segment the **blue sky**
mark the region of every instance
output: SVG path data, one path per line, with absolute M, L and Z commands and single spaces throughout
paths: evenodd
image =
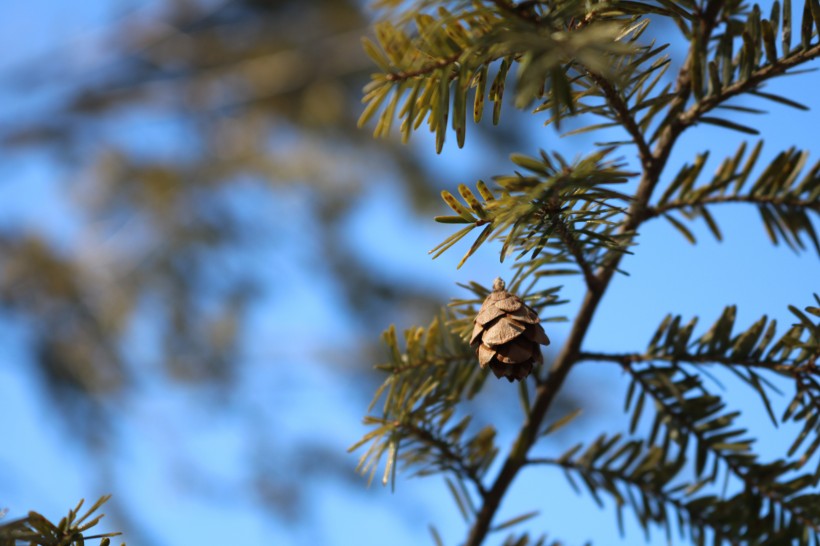
M 169 545 L 224 543 L 362 545 L 429 543 L 428 522 L 436 525 L 448 545 L 463 539 L 465 529 L 441 479 L 400 479 L 395 493 L 376 485 L 369 488 L 319 476 L 302 484 L 310 494 L 311 525 L 306 529 L 272 517 L 243 494 L 250 478 L 242 471 L 256 423 L 276 423 L 285 439 L 320 433 L 332 448 L 342 452 L 365 432 L 360 423 L 365 408 L 340 385 L 358 379 L 317 354 L 305 355 L 296 350 L 270 354 L 270 337 L 283 334 L 299 348 L 319 329 L 341 350 L 355 351 L 362 333 L 344 325 L 347 319 L 341 307 L 326 303 L 339 299 L 323 275 L 283 264 L 288 296 L 271 300 L 249 333 L 250 354 L 238 386 L 239 407 L 215 412 L 201 393 L 176 390 L 161 382 L 147 380 L 137 396 L 121 401 L 114 475 L 99 477 L 96 466 L 52 415 L 24 354 L 25 331 L 2 322 L 0 358 L 0 412 L 7 441 L 0 448 L 0 507 L 8 506 L 12 518 L 32 508 L 57 519 L 81 497 L 91 500 L 115 486 L 124 507 L 136 514 L 147 535 Z M 662 219 L 646 225 L 634 253 L 621 264 L 631 275 L 616 277 L 602 304 L 585 343 L 587 350 L 628 351 L 642 349 L 666 312 L 701 316 L 701 325 L 712 324 L 726 304 L 738 304 L 738 326 L 748 326 L 764 313 L 785 325 L 793 322 L 786 305 L 806 306 L 820 289 L 820 263 L 812 253 L 797 255 L 787 248 L 770 246 L 756 211 L 739 205 L 714 213 L 724 233 L 724 243 L 717 243 L 702 225 L 694 224 L 698 245 L 692 246 Z M 497 263 L 497 247 L 488 244 L 459 271 L 454 268 L 470 243 L 466 240 L 434 262 L 426 252 L 450 233 L 453 227 L 419 219 L 399 205 L 405 199 L 398 184 L 387 176 L 367 194 L 347 231 L 370 262 L 386 271 L 402 269 L 424 278 L 431 290 L 455 298 L 464 294 L 454 283 L 475 280 L 488 285 L 496 275 L 509 276 L 507 265 Z M 101 0 L 69 4 L 47 0 L 13 0 L 0 4 L 0 44 L 5 52 L 0 71 L 64 50 L 93 66 L 102 59 L 93 42 L 123 4 Z M 535 469 L 518 479 L 497 521 L 538 508 L 542 514 L 529 524 L 573 545 L 590 540 L 607 545 L 616 530 L 614 513 L 598 509 L 588 496 L 574 494 L 560 474 Z M 52 162 L 34 153 L 0 167 L 7 181 L 0 186 L 0 222 L 34 222 L 57 234 L 71 228 L 53 181 L 67 174 Z M 766 89 L 817 107 L 806 113 L 757 100 L 741 103 L 767 108 L 771 113 L 747 120 L 762 131 L 764 160 L 793 145 L 811 151 L 810 162 L 820 160 L 820 146 L 815 136 L 820 110 L 816 97 L 820 76 L 815 73 L 778 79 Z M 580 365 L 569 377 L 570 388 L 591 393 L 578 435 L 590 440 L 601 432 L 625 429 L 620 411 L 626 382 L 613 366 L 592 363 Z M 450 187 L 510 171 L 512 166 L 479 156 L 468 129 L 467 146 L 460 151 L 450 142 L 438 157 L 428 134 L 417 134 L 410 145 L 439 173 L 435 185 Z M 671 159 L 669 173 L 704 149 L 712 152 L 704 174 L 711 173 L 721 159 L 733 153 L 744 136 L 715 127 L 700 127 L 682 139 Z M 522 123 L 532 137 L 531 155 L 541 148 L 558 151 L 570 157 L 590 150 L 597 134 L 561 139 L 536 117 Z M 747 410 L 746 420 L 753 430 L 763 419 L 755 397 L 729 381 L 726 395 L 733 406 Z M 314 245 L 301 230 L 295 230 L 285 251 L 308 260 Z M 498 383 L 481 396 L 497 396 L 497 404 L 518 406 L 517 392 Z M 6 90 L 0 109 L 3 117 L 19 108 L 38 106 Z M 578 280 L 570 280 L 561 294 L 572 301 L 563 311 L 571 318 L 583 290 Z M 281 210 L 282 227 L 288 225 L 287 211 L 298 215 L 301 197 L 292 194 Z M 504 448 L 515 433 L 514 422 L 499 423 L 500 446 Z M 557 348 L 568 331 L 569 324 L 554 324 L 548 332 Z M 776 435 L 761 440 L 763 454 L 780 453 Z M 641 535 L 627 517 L 627 543 L 640 543 Z M 580 438 L 575 435 L 543 446 L 557 451 Z M 202 490 L 196 477 L 213 476 L 218 489 Z M 282 380 L 292 384 L 278 399 L 268 395 Z M 298 305 L 304 311 L 295 318 L 279 312 Z M 403 318 L 385 316 L 385 326 Z M 347 458 L 352 472 L 358 455 Z M 665 543 L 659 533 L 651 544 Z

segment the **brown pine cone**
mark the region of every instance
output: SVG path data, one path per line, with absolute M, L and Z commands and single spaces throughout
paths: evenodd
M 506 291 L 504 281 L 500 278 L 496 278 L 493 285 L 493 290 L 484 301 L 474 321 L 475 325 L 470 341 L 471 347 L 475 348 L 481 367 L 489 366 L 497 378 L 506 377 L 509 381 L 525 379 L 531 372 L 534 364 L 543 362 L 539 344 L 547 346 L 550 342 L 536 312 L 528 306 L 518 297 Z

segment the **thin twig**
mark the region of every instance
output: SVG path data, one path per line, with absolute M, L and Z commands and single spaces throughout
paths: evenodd
M 457 475 L 467 478 L 476 488 L 481 497 L 485 497 L 487 493 L 475 467 L 464 464 L 465 457 L 452 451 L 450 442 L 435 436 L 429 431 L 420 427 L 410 424 L 402 424 L 401 426 L 405 427 L 422 442 L 434 446 L 448 463 L 446 466 Z
M 804 374 L 818 374 L 820 371 L 814 363 L 798 364 L 794 362 L 777 362 L 773 361 L 741 359 L 711 355 L 697 355 L 686 353 L 667 355 L 657 355 L 634 353 L 608 353 L 588 352 L 584 351 L 579 354 L 578 361 L 588 361 L 611 362 L 626 366 L 643 363 L 658 362 L 670 362 L 677 363 L 735 365 L 748 368 L 760 368 L 796 378 L 798 376 Z
M 812 60 L 820 55 L 820 42 L 810 48 L 794 53 L 771 64 L 766 65 L 754 71 L 748 79 L 736 82 L 722 89 L 718 94 L 705 97 L 691 106 L 679 119 L 682 124 L 688 126 L 697 122 L 701 116 L 733 97 L 755 89 L 760 83 L 777 76 L 783 75 L 790 69 L 798 65 Z
M 820 212 L 820 202 L 816 199 L 801 199 L 791 196 L 770 196 L 748 195 L 715 195 L 698 199 L 696 202 L 688 202 L 681 200 L 670 201 L 662 205 L 646 207 L 645 218 L 653 218 L 664 214 L 672 210 L 683 209 L 714 204 L 737 203 L 747 203 L 761 205 L 773 205 L 800 208 L 806 208 Z
M 565 220 L 557 214 L 554 214 L 551 221 L 557 234 L 581 270 L 589 290 L 596 291 L 600 289 L 599 280 L 585 256 L 582 249 L 577 240 L 567 225 Z
M 442 58 L 420 68 L 413 70 L 390 72 L 386 74 L 386 80 L 393 82 L 401 82 L 416 77 L 426 75 L 450 65 L 454 65 L 460 58 L 463 52 L 460 52 L 447 57 Z
M 638 149 L 640 161 L 644 169 L 649 169 L 653 160 L 653 156 L 648 144 L 630 111 L 628 106 L 622 97 L 609 80 L 594 72 L 587 71 L 593 81 L 603 93 L 618 119 L 626 131 L 632 138 Z

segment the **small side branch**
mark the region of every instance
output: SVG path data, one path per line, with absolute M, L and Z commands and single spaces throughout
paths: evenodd
M 609 80 L 594 72 L 588 71 L 589 76 L 602 92 L 613 111 L 624 128 L 632 138 L 638 149 L 640 160 L 645 170 L 649 169 L 654 159 L 650 148 L 644 136 L 630 112 L 628 106 L 619 93 Z
M 500 11 L 512 14 L 521 19 L 533 23 L 538 23 L 539 19 L 532 10 L 532 6 L 538 3 L 531 0 L 526 0 L 517 4 L 509 0 L 491 0 L 492 2 Z
M 740 203 L 760 205 L 767 205 L 784 206 L 809 209 L 820 213 L 820 202 L 816 199 L 800 199 L 793 196 L 741 195 L 714 195 L 698 199 L 694 202 L 688 202 L 681 200 L 670 201 L 662 205 L 646 207 L 644 218 L 648 219 L 660 216 L 670 211 L 716 204 L 723 204 Z
M 708 96 L 696 103 L 680 116 L 679 121 L 684 127 L 695 124 L 702 115 L 710 111 L 733 97 L 740 95 L 756 88 L 765 81 L 777 76 L 784 75 L 789 69 L 814 59 L 820 55 L 820 42 L 807 49 L 800 51 L 755 70 L 748 79 L 736 82 L 722 89 L 719 94 Z
M 386 80 L 393 82 L 399 82 L 421 76 L 427 75 L 448 66 L 454 65 L 461 57 L 463 53 L 459 52 L 448 57 L 442 58 L 420 68 L 413 70 L 390 72 L 385 75 Z
M 811 361 L 797 365 L 786 362 L 732 358 L 724 356 L 708 355 L 698 355 L 686 353 L 671 355 L 652 355 L 636 353 L 611 353 L 583 352 L 579 355 L 579 361 L 613 362 L 625 367 L 631 366 L 635 364 L 659 362 L 684 363 L 695 365 L 715 364 L 764 369 L 797 379 L 806 374 L 820 374 L 820 369 L 815 362 Z
M 559 238 L 572 256 L 581 270 L 589 290 L 596 291 L 600 290 L 600 282 L 593 269 L 583 252 L 581 246 L 569 228 L 565 220 L 556 213 L 551 215 L 550 220 Z
M 521 14 L 516 5 L 509 0 L 492 0 L 492 3 L 500 10 L 504 12 L 511 13 L 515 14 L 520 16 Z
M 485 497 L 487 493 L 481 480 L 475 468 L 466 464 L 464 456 L 454 452 L 451 448 L 450 443 L 432 434 L 430 431 L 414 425 L 404 425 L 408 430 L 412 434 L 420 441 L 435 447 L 441 456 L 444 462 L 443 467 L 453 472 L 458 476 L 469 480 L 476 488 L 481 497 Z

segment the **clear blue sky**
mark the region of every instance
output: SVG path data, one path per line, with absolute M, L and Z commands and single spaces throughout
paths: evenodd
M 176 391 L 161 383 L 147 383 L 140 396 L 126 400 L 117 432 L 119 445 L 114 475 L 99 479 L 96 465 L 72 442 L 64 428 L 57 426 L 23 354 L 25 332 L 0 320 L 0 407 L 6 441 L 0 448 L 0 507 L 8 506 L 11 518 L 33 508 L 57 519 L 82 496 L 92 500 L 114 482 L 124 504 L 162 545 L 235 544 L 415 545 L 429 543 L 428 522 L 436 525 L 449 545 L 464 538 L 464 526 L 440 479 L 400 479 L 395 494 L 379 486 L 367 488 L 318 477 L 305 483 L 314 524 L 308 530 L 271 517 L 242 494 L 250 478 L 242 472 L 254 423 L 230 411 L 216 412 L 194 393 Z M 585 345 L 589 350 L 640 351 L 666 312 L 701 316 L 703 324 L 711 323 L 728 303 L 739 305 L 738 325 L 748 325 L 765 313 L 788 325 L 792 320 L 785 307 L 810 305 L 812 292 L 820 292 L 820 263 L 812 253 L 798 256 L 783 246 L 772 247 L 753 208 L 736 207 L 715 213 L 726 240 L 718 244 L 701 225 L 696 225 L 697 247 L 689 244 L 661 219 L 647 226 L 634 253 L 621 264 L 631 276 L 616 278 L 599 311 Z M 333 448 L 343 451 L 365 431 L 359 423 L 364 410 L 339 385 L 352 379 L 315 356 L 303 362 L 297 351 L 277 356 L 299 365 L 299 376 L 275 370 L 265 353 L 270 332 L 283 332 L 298 345 L 322 330 L 343 350 L 357 347 L 356 331 L 345 327 L 342 310 L 326 303 L 336 297 L 321 274 L 296 269 L 286 272 L 291 300 L 271 302 L 267 321 L 258 323 L 250 338 L 257 357 L 248 362 L 239 385 L 246 408 L 281 426 L 283 438 L 302 438 L 306 429 L 321 432 Z M 454 283 L 475 280 L 488 284 L 496 275 L 510 276 L 488 245 L 460 271 L 454 269 L 467 242 L 432 263 L 426 251 L 450 233 L 451 227 L 417 219 L 404 209 L 386 210 L 376 203 L 402 203 L 398 188 L 387 176 L 361 205 L 360 218 L 348 227 L 374 265 L 407 269 L 428 279 L 431 288 L 456 297 L 463 294 Z M 92 44 L 120 3 L 102 0 L 68 4 L 51 0 L 12 0 L 0 3 L 0 72 L 52 54 L 56 63 L 64 54 L 93 66 L 105 58 Z M 590 540 L 607 545 L 616 530 L 614 512 L 599 510 L 589 497 L 573 494 L 560 474 L 535 470 L 517 482 L 498 519 L 539 508 L 542 514 L 530 524 L 571 545 Z M 46 230 L 60 231 L 70 226 L 54 183 L 67 173 L 36 155 L 0 167 L 0 222 L 21 221 L 41 224 L 47 212 Z M 812 163 L 820 158 L 816 129 L 820 122 L 820 77 L 815 73 L 780 79 L 768 88 L 816 107 L 807 113 L 753 100 L 771 113 L 750 120 L 765 137 L 764 159 L 792 145 L 810 150 Z M 582 426 L 591 439 L 600 432 L 624 429 L 620 412 L 625 384 L 615 369 L 604 364 L 586 364 L 573 371 L 569 381 L 576 389 L 594 393 Z M 412 142 L 441 174 L 436 183 L 445 187 L 510 170 L 477 157 L 468 132 L 468 146 L 462 151 L 451 145 L 438 157 L 429 138 L 421 133 Z M 703 150 L 711 150 L 707 174 L 745 138 L 727 130 L 704 126 L 682 140 L 670 163 L 678 166 Z M 570 157 L 588 150 L 599 135 L 560 139 L 536 120 L 526 125 L 532 136 L 531 154 L 541 148 L 558 150 Z M 751 428 L 764 417 L 754 409 L 757 401 L 735 384 L 727 395 L 736 407 L 751 410 L 746 418 Z M 8 91 L 0 91 L 0 119 L 19 108 L 38 106 Z M 215 476 L 225 487 L 215 492 L 191 486 L 186 473 Z M 564 311 L 571 318 L 582 291 L 579 282 L 569 282 L 562 294 L 573 301 Z M 518 405 L 516 391 L 494 387 L 486 395 L 498 396 L 498 404 Z M 284 399 L 269 399 L 267 387 L 283 379 L 293 383 Z M 553 325 L 548 333 L 558 347 L 569 325 Z M 297 239 L 288 251 L 300 256 L 315 243 Z M 277 318 L 282 307 L 294 309 L 297 301 L 305 316 Z M 641 543 L 642 537 L 627 517 L 629 544 Z M 499 433 L 503 449 L 515 430 L 509 422 Z M 775 455 L 777 446 L 766 437 L 761 451 Z M 574 436 L 544 447 L 557 449 L 578 439 Z M 659 533 L 652 544 L 664 543 Z M 352 471 L 356 455 L 348 459 Z

